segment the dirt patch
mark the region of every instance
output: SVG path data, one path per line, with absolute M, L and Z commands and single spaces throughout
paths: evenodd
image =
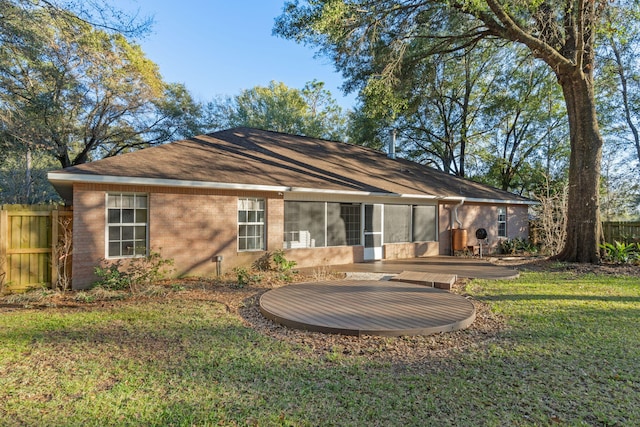
M 520 271 L 536 271 L 559 272 L 571 272 L 577 274 L 592 274 L 616 276 L 629 276 L 640 277 L 640 265 L 626 264 L 607 264 L 609 263 L 595 264 L 567 263 L 548 260 L 547 258 L 509 257 L 496 257 L 488 259 L 494 264 L 513 267 Z

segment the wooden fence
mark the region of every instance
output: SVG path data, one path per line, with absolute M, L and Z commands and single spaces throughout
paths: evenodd
M 640 222 L 635 222 L 626 221 L 622 222 L 603 222 L 603 230 L 605 241 L 612 244 L 615 241 L 628 243 L 635 242 L 640 242 Z
M 72 211 L 70 208 L 45 206 L 2 205 L 0 209 L 0 291 L 5 292 L 23 291 L 28 288 L 41 286 L 70 288 Z

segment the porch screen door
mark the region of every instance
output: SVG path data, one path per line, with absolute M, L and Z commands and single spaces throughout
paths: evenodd
M 383 222 L 383 205 L 379 204 L 364 204 L 364 259 L 367 261 L 383 259 L 383 250 L 382 246 L 383 240 L 383 230 L 382 226 Z

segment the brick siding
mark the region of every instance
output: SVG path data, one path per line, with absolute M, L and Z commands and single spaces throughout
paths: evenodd
M 518 238 L 529 238 L 528 206 L 511 205 L 507 207 L 507 237 L 498 237 L 498 225 L 497 221 L 498 215 L 498 205 L 465 203 L 458 208 L 458 217 L 462 224 L 462 228 L 467 229 L 468 234 L 467 245 L 477 245 L 478 241 L 475 236 L 476 229 L 486 228 L 488 236 L 487 240 L 488 244 L 487 252 L 496 251 L 500 240 Z M 440 226 L 439 230 L 440 250 L 440 255 L 449 255 L 451 246 L 450 230 L 452 222 L 454 228 L 458 228 L 458 224 L 452 221 L 453 210 L 456 204 L 441 204 L 439 208 L 439 216 Z
M 210 276 L 216 274 L 216 256 L 222 256 L 222 273 L 227 272 L 238 266 L 249 266 L 262 255 L 265 251 L 237 252 L 237 201 L 239 197 L 257 197 L 266 199 L 266 251 L 273 251 L 282 249 L 284 230 L 284 201 L 282 193 L 125 185 L 89 184 L 74 184 L 73 269 L 73 289 L 82 289 L 91 285 L 97 278 L 94 274 L 94 269 L 105 257 L 105 205 L 107 192 L 144 193 L 149 195 L 149 244 L 151 250 L 160 252 L 163 257 L 174 260 L 176 276 Z M 451 210 L 454 205 L 441 204 L 438 209 L 439 228 L 439 242 L 396 244 L 385 245 L 384 252 L 386 259 L 408 258 L 418 256 L 429 256 L 449 253 Z M 335 247 L 285 250 L 287 258 L 296 261 L 299 268 L 360 262 L 364 261 L 364 248 L 360 246 Z M 459 217 L 468 231 L 469 245 L 476 244 L 475 229 L 482 227 L 487 229 L 492 247 L 497 244 L 497 209 L 494 205 L 466 204 L 458 208 Z M 507 213 L 507 230 L 509 238 L 528 236 L 527 206 L 509 206 Z
M 263 255 L 265 251 L 237 252 L 237 197 L 259 197 L 267 199 L 267 251 L 282 249 L 284 205 L 282 195 L 278 193 L 231 191 L 200 189 L 122 185 L 76 184 L 74 188 L 74 225 L 74 244 L 73 283 L 75 290 L 89 287 L 97 278 L 94 274 L 94 269 L 105 257 L 105 205 L 107 192 L 144 193 L 149 194 L 149 241 L 150 249 L 161 253 L 163 258 L 174 259 L 175 276 L 215 275 L 217 267 L 215 257 L 221 255 L 223 273 L 238 266 L 249 265 Z

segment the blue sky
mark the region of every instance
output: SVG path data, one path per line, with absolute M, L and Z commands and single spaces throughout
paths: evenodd
M 327 58 L 314 58 L 314 49 L 271 35 L 275 17 L 281 14 L 285 0 L 203 0 L 199 1 L 139 0 L 118 0 L 113 3 L 117 7 L 129 12 L 139 11 L 141 16 L 152 16 L 155 21 L 150 34 L 138 41 L 149 58 L 159 65 L 162 75 L 166 81 L 184 83 L 197 99 L 206 102 L 217 96 L 236 95 L 241 91 L 258 85 L 265 86 L 272 80 L 284 82 L 289 87 L 301 89 L 305 83 L 314 79 L 325 82 L 326 87 L 343 108 L 352 108 L 355 103 L 355 95 L 345 96 L 339 88 L 342 84 L 342 78 Z

